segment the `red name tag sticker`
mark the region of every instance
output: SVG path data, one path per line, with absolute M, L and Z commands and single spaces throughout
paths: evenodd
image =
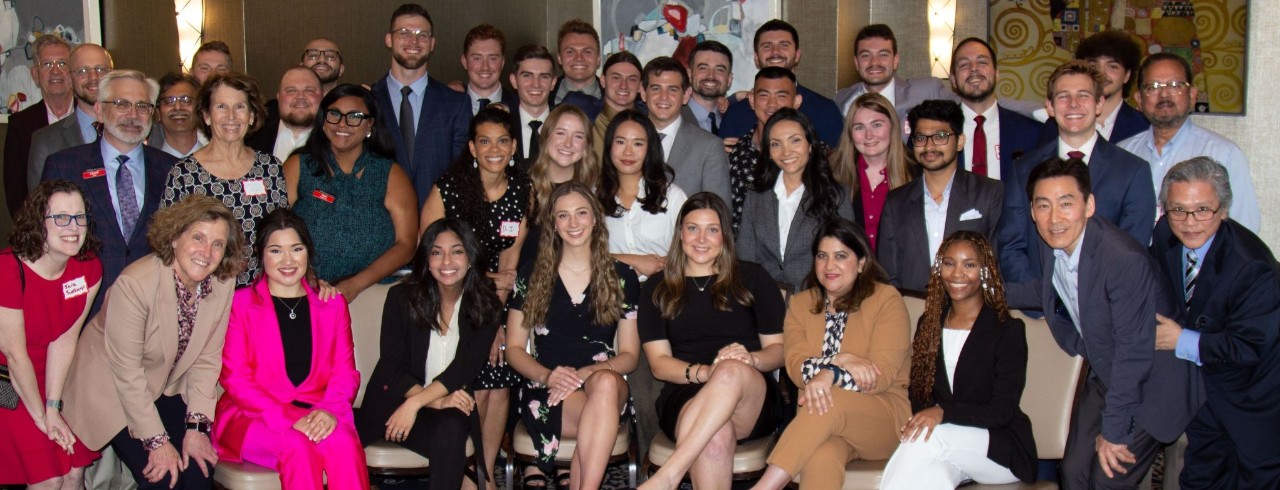
M 77 278 L 66 282 L 62 284 L 64 295 L 64 299 L 69 299 L 86 294 L 88 290 L 86 281 L 83 275 Z
M 249 196 L 262 196 L 266 195 L 266 189 L 263 179 L 250 179 L 242 181 L 243 192 Z
M 312 196 L 327 203 L 332 204 L 334 203 L 336 199 L 334 195 L 329 194 L 317 189 L 312 191 Z
M 107 174 L 105 168 L 96 168 L 82 172 L 82 179 L 88 180 L 89 179 L 103 177 Z
M 504 238 L 514 238 L 518 237 L 520 229 L 520 221 L 502 221 L 500 227 L 500 236 Z

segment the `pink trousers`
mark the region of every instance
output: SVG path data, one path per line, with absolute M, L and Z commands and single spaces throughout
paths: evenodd
M 311 441 L 301 432 L 291 428 L 283 432 L 272 431 L 260 420 L 252 423 L 247 432 L 240 456 L 246 461 L 275 470 L 280 474 L 282 489 L 324 489 L 326 475 L 329 489 L 358 489 L 369 490 L 370 486 L 363 448 L 353 426 L 347 422 L 339 421 L 334 431 L 326 438 L 317 443 Z

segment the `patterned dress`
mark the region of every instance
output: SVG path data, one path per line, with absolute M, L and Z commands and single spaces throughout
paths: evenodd
M 316 247 L 315 270 L 320 279 L 334 283 L 359 273 L 385 253 L 395 242 L 394 224 L 385 204 L 389 174 L 394 163 L 388 159 L 366 151 L 356 161 L 350 173 L 344 172 L 335 165 L 329 166 L 335 170 L 334 175 L 315 175 L 319 163 L 309 154 L 302 154 L 297 188 L 298 197 L 292 208 L 307 224 Z
M 553 368 L 563 366 L 578 368 L 606 360 L 616 355 L 613 346 L 617 325 L 599 325 L 594 322 L 594 312 L 591 308 L 592 288 L 588 286 L 580 303 L 574 303 L 561 280 L 557 276 L 546 314 L 545 325 L 526 325 L 532 332 L 533 355 L 544 367 Z M 518 390 L 517 409 L 530 435 L 537 453 L 538 464 L 544 473 L 551 474 L 558 450 L 561 428 L 563 403 L 551 408 L 547 403 L 549 392 L 545 386 L 535 380 L 528 380 Z M 636 319 L 639 296 L 639 283 L 635 270 L 616 260 L 614 266 L 619 278 L 623 296 L 623 319 Z M 515 310 L 523 310 L 533 263 L 522 265 L 508 307 Z M 629 415 L 635 412 L 629 401 L 623 415 Z
M 252 255 L 258 221 L 277 208 L 288 208 L 287 189 L 281 162 L 269 153 L 255 152 L 254 164 L 245 175 L 235 179 L 222 179 L 211 174 L 191 155 L 177 162 L 169 173 L 161 203 L 163 209 L 179 202 L 189 194 L 207 195 L 218 199 L 231 210 L 245 238 L 244 252 L 248 266 L 237 278 L 236 285 L 242 287 L 249 285 L 260 270 L 259 258 Z
M 734 234 L 736 234 L 742 219 L 742 214 L 746 196 L 754 181 L 754 174 L 757 163 L 761 158 L 760 152 L 754 147 L 752 141 L 756 128 L 752 127 L 750 131 L 739 138 L 738 142 L 733 146 L 728 158 L 732 202 L 728 203 L 731 210 Z

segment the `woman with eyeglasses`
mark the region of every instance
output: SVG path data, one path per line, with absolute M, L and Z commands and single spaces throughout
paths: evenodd
M 32 489 L 80 487 L 84 469 L 98 456 L 78 440 L 61 416 L 63 387 L 74 355 L 80 330 L 102 280 L 102 264 L 96 256 L 100 243 L 91 232 L 89 202 L 75 184 L 64 180 L 49 180 L 35 188 L 17 214 L 10 248 L 0 252 L 0 428 L 0 485 L 25 484 Z
M 370 91 L 358 85 L 342 84 L 330 91 L 320 102 L 313 129 L 306 144 L 285 161 L 284 170 L 289 202 L 294 212 L 301 216 L 316 238 L 316 274 L 319 279 L 333 285 L 349 303 L 368 287 L 387 278 L 411 260 L 417 240 L 418 217 L 416 195 L 407 173 L 391 159 L 394 152 L 387 132 L 376 126 L 377 107 Z

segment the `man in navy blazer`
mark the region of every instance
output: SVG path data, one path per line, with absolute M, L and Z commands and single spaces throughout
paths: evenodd
M 389 73 L 373 85 L 373 94 L 379 111 L 380 127 L 390 132 L 395 145 L 396 159 L 405 169 L 413 183 L 420 208 L 436 181 L 460 154 L 466 142 L 471 112 L 466 96 L 451 89 L 443 83 L 428 76 L 427 62 L 435 44 L 432 21 L 426 9 L 417 4 L 403 4 L 392 14 L 390 31 L 385 35 L 384 44 L 391 49 L 393 59 Z M 416 126 L 411 130 L 407 127 L 409 122 Z M 407 109 L 411 114 L 402 114 L 402 109 Z
M 1023 199 L 1029 176 L 1034 168 L 1050 159 L 1077 159 L 1087 164 L 1092 184 L 1090 191 L 1099 215 L 1128 232 L 1137 242 L 1145 246 L 1150 243 L 1151 231 L 1155 221 L 1155 192 L 1151 185 L 1151 168 L 1145 161 L 1107 141 L 1098 134 L 1093 124 L 1101 108 L 1097 105 L 1103 84 L 1101 75 L 1084 61 L 1072 61 L 1061 66 L 1051 74 L 1046 107 L 1062 129 L 1057 140 L 1036 149 L 1014 163 L 1015 178 L 1006 179 L 1005 208 L 998 236 L 1002 274 L 1010 282 L 1020 282 L 1039 277 L 1039 252 L 1027 200 Z
M 1107 142 L 1118 143 L 1149 128 L 1150 124 L 1143 114 L 1124 102 L 1129 95 L 1141 58 L 1141 51 L 1131 35 L 1122 30 L 1108 30 L 1090 36 L 1081 41 L 1074 54 L 1074 59 L 1084 61 L 1095 67 L 1104 76 L 1103 96 L 1099 103 L 1101 114 L 1097 122 L 1098 131 Z M 1048 143 L 1058 136 L 1059 130 L 1058 124 L 1051 118 L 1044 126 L 1039 138 L 1039 144 Z
M 43 170 L 42 180 L 62 179 L 75 183 L 81 187 L 92 208 L 92 229 L 103 245 L 99 253 L 103 268 L 103 288 L 109 288 L 126 266 L 152 251 L 147 239 L 148 225 L 151 215 L 158 209 L 167 175 L 177 159 L 159 149 L 142 144 L 150 132 L 159 90 L 157 82 L 134 70 L 117 70 L 103 77 L 101 84 L 103 90 L 95 107 L 98 119 L 104 124 L 102 137 L 96 142 L 69 148 L 50 155 Z M 137 212 L 136 218 L 126 217 L 125 199 L 134 199 L 132 209 Z M 91 306 L 90 317 L 97 313 L 106 295 L 99 295 Z M 128 175 L 121 175 L 122 168 L 129 170 Z M 120 108 L 125 103 L 131 104 L 130 108 Z M 127 157 L 126 161 L 120 163 L 120 157 Z
M 961 153 L 960 160 L 964 169 L 994 179 L 1001 180 L 1014 178 L 1014 160 L 1035 149 L 1042 123 L 999 105 L 993 91 L 999 78 L 996 57 L 992 47 L 983 39 L 971 37 L 961 41 L 953 52 L 950 78 L 952 90 L 960 99 L 964 120 L 963 130 L 966 150 Z
M 1209 397 L 1187 430 L 1188 444 L 1180 484 L 1183 489 L 1218 488 L 1280 488 L 1280 438 L 1280 303 L 1280 267 L 1265 242 L 1229 217 L 1233 196 L 1226 167 L 1208 157 L 1196 157 L 1173 166 L 1162 181 L 1161 201 L 1166 213 L 1156 226 L 1151 250 L 1169 283 L 1181 286 L 1170 291 L 1185 320 L 1181 324 L 1162 318 L 1156 330 L 1156 349 L 1173 352 L 1178 358 L 1201 367 Z
M 1137 488 L 1163 444 L 1179 438 L 1205 398 L 1197 367 L 1174 357 L 1171 351 L 1155 351 L 1156 313 L 1179 317 L 1153 258 L 1125 232 L 1097 215 L 1090 189 L 1090 170 L 1077 159 L 1066 160 L 1054 158 L 1033 169 L 1025 197 L 1030 199 L 1041 252 L 1038 267 L 1043 277 L 1006 288 L 1011 308 L 1042 307 L 1055 340 L 1067 354 L 1084 356 L 1090 367 L 1085 386 L 1077 397 L 1061 470 L 1064 489 L 1109 488 Z

